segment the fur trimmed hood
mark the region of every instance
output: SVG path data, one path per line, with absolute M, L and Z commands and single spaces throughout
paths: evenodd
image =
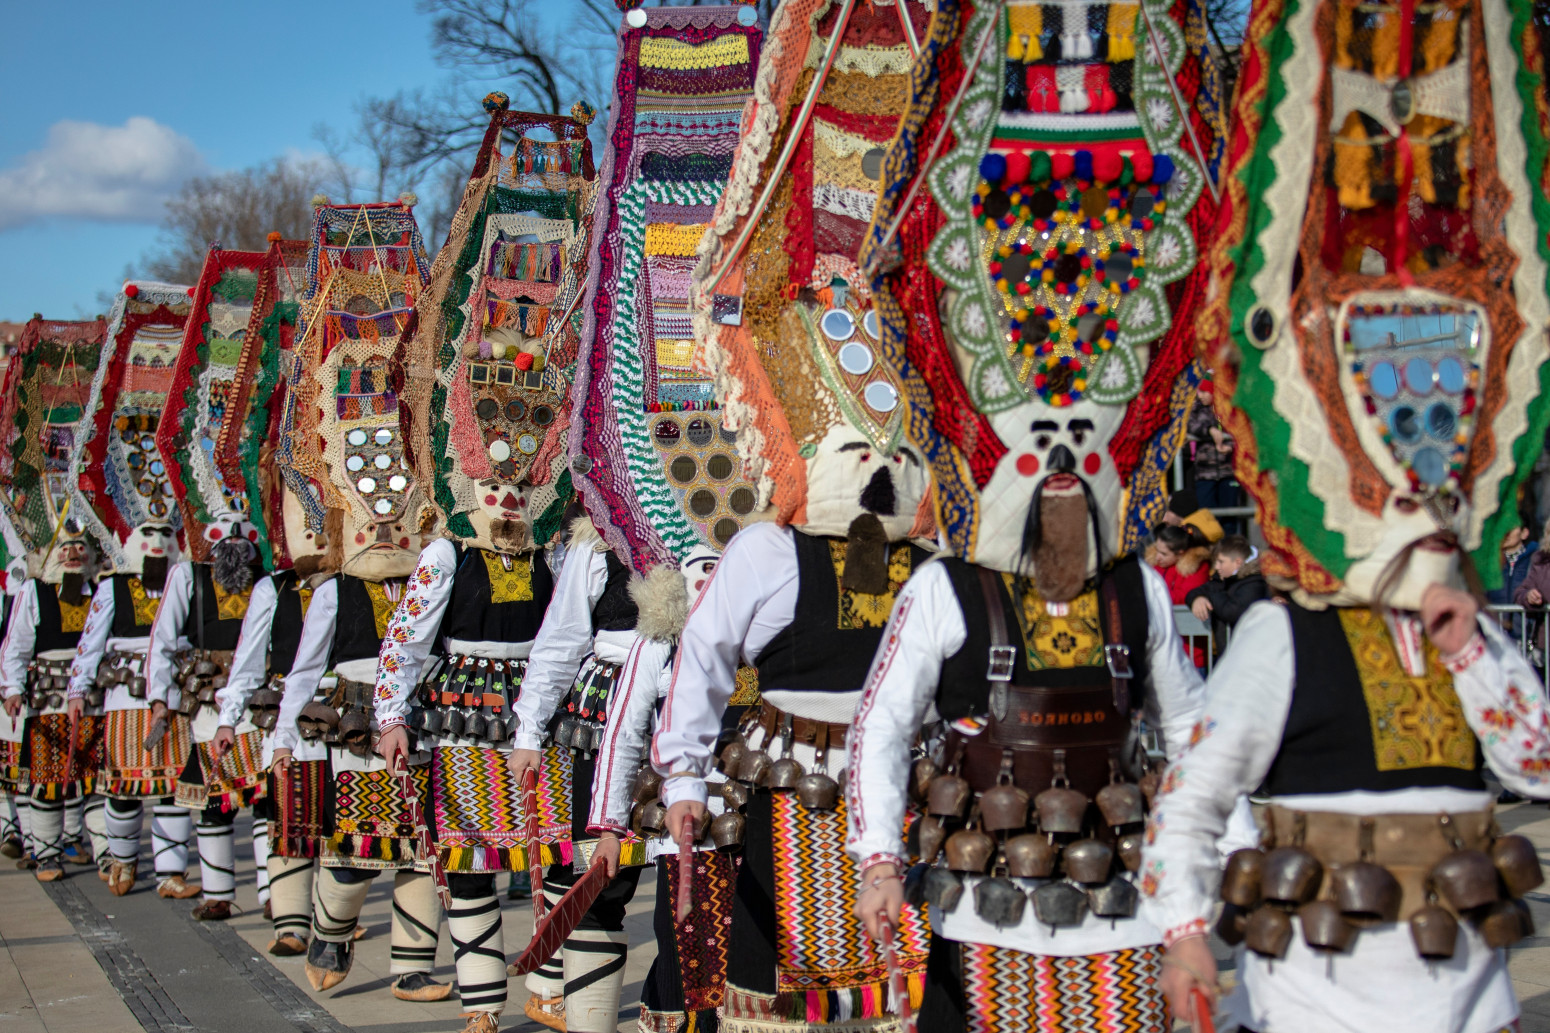
M 690 602 L 685 578 L 677 568 L 665 564 L 654 568 L 643 577 L 633 575 L 628 584 L 629 595 L 639 611 L 635 631 L 644 638 L 662 641 L 676 641 L 682 632 L 689 612 Z
M 588 544 L 596 552 L 607 552 L 609 547 L 587 515 L 583 514 L 574 518 L 569 525 L 566 542 L 568 548 L 576 549 Z

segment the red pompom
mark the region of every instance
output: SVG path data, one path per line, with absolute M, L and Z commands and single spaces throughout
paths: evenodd
M 515 356 L 513 361 L 517 369 L 525 371 L 530 370 L 533 365 L 534 357 L 531 353 L 521 352 Z
M 195 294 L 196 290 L 193 286 L 186 289 L 186 294 L 192 298 Z
M 1113 182 L 1119 178 L 1123 170 L 1123 161 L 1120 155 L 1115 151 L 1101 151 L 1094 154 L 1093 163 L 1095 180 L 1105 183 Z
M 1151 179 L 1153 171 L 1153 164 L 1152 157 L 1149 151 L 1142 149 L 1132 153 L 1130 157 L 1135 178 L 1139 182 L 1146 182 Z
M 1074 158 L 1069 152 L 1059 152 L 1051 155 L 1051 168 L 1052 179 L 1062 180 L 1070 177 L 1074 171 Z
M 132 283 L 129 283 L 124 286 L 123 291 L 125 296 L 132 299 L 138 296 L 139 291 L 138 286 Z
M 1020 184 L 1028 181 L 1030 166 L 1030 158 L 1028 152 L 1018 151 L 1006 154 L 1006 181 L 1010 184 Z

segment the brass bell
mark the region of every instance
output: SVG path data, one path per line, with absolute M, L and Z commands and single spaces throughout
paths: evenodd
M 1303 937 L 1308 946 L 1317 950 L 1336 952 L 1345 952 L 1349 950 L 1356 938 L 1359 929 L 1346 918 L 1337 902 L 1329 900 L 1315 900 L 1301 906 L 1298 911 Z
M 1027 894 L 1008 879 L 999 876 L 980 881 L 975 887 L 975 912 L 983 920 L 998 928 L 1016 925 L 1022 921 L 1028 900 Z
M 1435 895 L 1430 903 L 1413 914 L 1408 923 L 1415 948 L 1419 956 L 1426 960 L 1446 960 L 1454 957 L 1459 929 L 1458 919 L 1451 912 L 1435 903 Z
M 645 805 L 638 803 L 634 803 L 631 808 L 628 821 L 629 826 L 633 833 L 638 836 L 644 836 L 640 823 L 642 810 Z
M 1003 848 L 1008 874 L 1020 878 L 1048 878 L 1053 874 L 1058 853 L 1045 835 L 1032 833 L 1017 836 L 1007 841 Z
M 1330 873 L 1330 882 L 1338 908 L 1347 920 L 1361 926 L 1393 922 L 1398 919 L 1402 893 L 1399 883 L 1385 867 L 1365 861 L 1337 866 Z
M 1052 787 L 1038 794 L 1033 803 L 1038 815 L 1040 828 L 1047 833 L 1082 833 L 1086 813 L 1090 802 L 1084 794 L 1070 788 L 1065 772 L 1065 750 L 1056 750 L 1055 754 L 1053 782 Z
M 194 665 L 193 670 L 193 674 L 198 677 L 205 678 L 215 675 L 218 671 L 218 667 L 215 663 L 208 659 L 199 659 Z
M 761 784 L 773 791 L 789 791 L 794 789 L 799 781 L 804 777 L 805 771 L 802 765 L 790 756 L 784 756 L 770 765 Z
M 940 819 L 933 815 L 925 815 L 920 818 L 916 824 L 919 847 L 919 859 L 927 864 L 934 863 L 947 837 L 947 832 Z
M 642 833 L 649 836 L 655 836 L 660 834 L 664 831 L 666 818 L 666 810 L 659 801 L 654 800 L 641 805 L 640 820 L 640 825 Z
M 649 765 L 643 765 L 637 774 L 632 791 L 632 798 L 635 802 L 644 803 L 655 800 L 659 797 L 663 778 Z
M 773 762 L 766 752 L 761 749 L 750 749 L 745 754 L 740 765 L 738 775 L 739 780 L 752 785 L 762 785 L 767 773 Z
M 1529 840 L 1519 835 L 1506 835 L 1496 839 L 1490 849 L 1490 856 L 1511 897 L 1521 897 L 1544 883 L 1544 874 L 1535 848 Z
M 985 832 L 975 829 L 962 829 L 947 837 L 945 848 L 949 868 L 957 872 L 982 873 L 986 870 L 995 848 L 994 840 Z
M 502 744 L 509 740 L 511 731 L 505 718 L 491 715 L 485 719 L 484 739 L 493 744 Z
M 297 723 L 300 736 L 307 741 L 315 741 L 336 730 L 340 722 L 340 715 L 331 707 L 320 701 L 312 701 L 305 705 L 298 716 Z
M 1138 872 L 1141 866 L 1143 847 L 1143 836 L 1139 833 L 1130 833 L 1119 838 L 1116 843 L 1116 853 L 1125 869 L 1131 872 Z
M 126 664 L 114 667 L 111 671 L 111 676 L 112 680 L 119 684 L 126 684 L 134 677 L 134 672 L 131 666 Z
M 1132 882 L 1120 875 L 1116 875 L 1103 885 L 1089 888 L 1088 893 L 1089 906 L 1093 915 L 1104 918 L 1116 919 L 1133 917 L 1139 908 L 1139 892 Z
M 925 804 L 928 798 L 930 785 L 941 772 L 930 756 L 923 756 L 912 762 L 908 790 L 911 802 L 918 806 Z
M 1215 926 L 1215 932 L 1228 946 L 1235 947 L 1243 942 L 1247 919 L 1247 910 L 1231 903 L 1224 904 Z
M 440 734 L 444 723 L 443 714 L 439 707 L 432 706 L 421 709 L 421 729 L 427 736 L 436 736 Z
M 462 710 L 450 710 L 445 713 L 443 723 L 443 733 L 448 736 L 462 738 L 466 725 L 466 718 Z M 343 737 L 343 722 L 341 724 L 340 733 Z
M 979 804 L 983 827 L 988 831 L 995 832 L 1022 829 L 1027 823 L 1029 796 L 1027 792 L 1007 782 L 1003 782 L 981 793 Z
M 1526 903 L 1520 900 L 1505 899 L 1496 901 L 1486 906 L 1472 920 L 1486 943 L 1493 948 L 1508 948 L 1533 933 L 1533 922 Z
M 369 738 L 370 730 L 370 720 L 363 712 L 352 710 L 340 717 L 337 731 L 341 743 L 352 748 Z
M 279 715 L 278 708 L 266 708 L 258 711 L 252 717 L 253 725 L 264 732 L 272 732 L 277 724 Z
M 692 831 L 693 841 L 698 844 L 704 842 L 715 817 L 707 810 L 701 813 Z
M 1293 926 L 1290 914 L 1278 907 L 1263 905 L 1249 913 L 1244 932 L 1244 942 L 1249 948 L 1262 956 L 1273 958 L 1283 958 L 1293 936 Z
M 736 778 L 748 749 L 743 740 L 739 738 L 731 741 L 722 748 L 717 759 L 717 769 L 728 778 Z
M 923 880 L 924 886 L 924 896 L 928 903 L 946 912 L 954 911 L 961 899 L 963 891 L 963 879 L 956 873 L 942 867 L 931 867 L 926 872 Z
M 1250 908 L 1259 901 L 1261 894 L 1261 883 L 1266 856 L 1264 852 L 1256 848 L 1245 848 L 1233 852 L 1230 856 L 1221 882 L 1220 897 L 1224 902 L 1245 909 Z
M 103 665 L 99 670 L 93 682 L 98 688 L 106 690 L 121 682 L 114 675 L 114 673 Z
M 466 716 L 464 734 L 469 739 L 481 740 L 486 737 L 488 729 L 488 720 L 480 710 L 473 710 Z
M 134 676 L 129 683 L 129 687 L 128 691 L 131 698 L 140 699 L 145 698 L 147 690 L 147 684 L 146 679 L 142 676 Z
M 964 818 L 971 795 L 971 790 L 967 781 L 955 772 L 935 777 L 928 789 L 927 812 L 932 815 L 947 818 Z
M 727 811 L 715 818 L 711 825 L 711 839 L 717 849 L 723 851 L 733 851 L 741 848 L 747 821 L 741 813 L 734 811 Z
M 1085 916 L 1089 905 L 1087 893 L 1067 881 L 1049 882 L 1034 890 L 1031 894 L 1037 919 L 1043 925 L 1055 928 L 1080 924 Z
M 1482 851 L 1458 849 L 1445 856 L 1431 871 L 1431 880 L 1442 897 L 1458 912 L 1465 912 L 1492 904 L 1498 900 L 1498 874 L 1490 856 Z
M 807 809 L 824 811 L 833 810 L 837 806 L 840 790 L 839 783 L 822 771 L 805 775 L 798 780 L 795 786 L 796 795 L 800 804 Z
M 734 811 L 740 811 L 745 807 L 749 799 L 750 792 L 747 786 L 734 779 L 730 779 L 720 784 L 720 794 L 727 808 Z
M 219 674 L 210 679 L 209 684 L 215 690 L 219 690 L 225 687 L 228 682 L 228 676 L 224 674 Z
M 209 704 L 215 702 L 216 692 L 216 688 L 209 682 L 201 684 L 195 695 L 198 703 Z
M 1067 876 L 1077 882 L 1087 885 L 1098 885 L 1108 882 L 1113 864 L 1114 854 L 1113 848 L 1098 840 L 1089 838 L 1077 841 L 1066 846 L 1062 853 L 1062 862 Z
M 1097 792 L 1095 801 L 1106 823 L 1113 828 L 1139 823 L 1145 820 L 1145 800 L 1139 788 L 1135 785 L 1121 782 L 1113 782 Z
M 91 707 L 99 707 L 103 704 L 105 697 L 105 693 L 102 689 L 93 688 L 88 690 L 86 695 L 87 705 Z
M 1288 906 L 1298 906 L 1313 899 L 1321 884 L 1323 876 L 1323 865 L 1308 851 L 1300 847 L 1277 847 L 1266 854 L 1261 877 L 1261 890 L 1263 899 Z M 1249 928 L 1253 928 L 1252 915 Z M 1289 920 L 1286 928 L 1290 930 Z

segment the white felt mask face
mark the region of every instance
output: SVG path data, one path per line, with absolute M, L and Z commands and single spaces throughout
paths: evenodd
M 327 540 L 325 535 L 313 531 L 309 525 L 301 502 L 287 485 L 282 490 L 281 508 L 286 550 L 293 564 L 304 557 L 320 557 L 327 551 Z
M 1017 571 L 1021 567 L 1023 534 L 1035 492 L 1042 484 L 1044 496 L 1093 494 L 1106 553 L 1111 554 L 1118 539 L 1122 487 L 1108 447 L 1124 416 L 1124 407 L 1082 402 L 1059 408 L 1032 401 L 989 418 L 995 431 L 1007 448 L 981 495 L 979 527 L 970 557 L 974 562 L 1000 570 Z M 1090 530 L 1088 536 L 1088 573 L 1096 573 L 1099 553 Z M 1081 519 L 1090 523 L 1084 504 Z
M 380 520 L 353 503 L 346 509 L 343 573 L 369 581 L 378 581 L 390 578 L 407 576 L 413 572 L 418 558 L 419 536 L 403 516 Z
M 127 558 L 126 567 L 121 573 L 140 574 L 143 570 L 144 560 L 148 558 L 166 558 L 169 565 L 177 562 L 181 554 L 176 533 L 170 525 L 165 523 L 146 523 L 136 527 L 125 540 L 123 550 Z
M 484 519 L 475 522 L 475 526 L 483 530 L 479 544 L 489 541 L 494 551 L 517 552 L 527 548 L 531 540 L 531 529 L 527 494 L 530 486 L 492 479 L 479 482 L 477 486 L 478 512 Z
M 1346 572 L 1340 601 L 1367 605 L 1380 604 L 1406 610 L 1419 610 L 1422 596 L 1429 585 L 1436 583 L 1459 588 L 1463 587 L 1458 548 L 1446 536 L 1437 534 L 1463 522 L 1457 513 L 1444 517 L 1435 509 L 1419 503 L 1418 497 L 1407 492 L 1394 492 L 1387 501 L 1384 510 L 1384 531 L 1377 548 L 1369 555 L 1353 563 Z M 1412 544 L 1422 542 L 1410 551 L 1401 570 L 1384 585 L 1384 579 L 1396 557 Z
M 807 486 L 806 519 L 800 528 L 811 534 L 845 536 L 853 520 L 869 511 L 879 518 L 890 541 L 904 540 L 915 523 L 919 506 L 930 486 L 929 473 L 919 453 L 906 443 L 890 456 L 873 447 L 860 433 L 844 422 L 833 426 L 818 444 L 816 453 L 807 460 Z
M 692 609 L 710 581 L 715 568 L 719 561 L 719 554 L 705 550 L 696 549 L 680 563 L 680 569 L 685 579 L 688 593 L 688 605 Z
M 73 538 L 57 542 L 49 554 L 41 578 L 45 583 L 58 584 L 66 574 L 83 574 L 89 565 L 89 547 L 83 538 Z

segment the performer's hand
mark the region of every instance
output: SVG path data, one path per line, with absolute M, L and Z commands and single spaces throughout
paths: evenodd
M 1421 602 L 1421 614 L 1424 631 L 1444 656 L 1450 656 L 1459 652 L 1466 646 L 1477 631 L 1478 602 L 1469 593 L 1434 582 L 1424 590 Z
M 604 861 L 610 880 L 618 874 L 621 854 L 621 843 L 616 834 L 612 832 L 604 831 L 600 835 L 594 854 L 594 862 L 600 858 Z
M 157 700 L 151 702 L 149 706 L 152 724 L 162 719 L 167 715 L 167 706 L 165 702 Z
M 1191 611 L 1196 618 L 1203 621 L 1208 619 L 1213 609 L 1211 604 L 1205 597 L 1197 597 L 1195 601 L 1191 604 Z
M 706 805 L 696 800 L 680 800 L 669 806 L 666 817 L 666 826 L 679 850 L 692 850 L 694 846 L 692 840 L 685 836 L 685 815 L 692 816 L 692 821 L 689 828 L 696 829 L 700 827 L 706 813 Z
M 85 699 L 82 697 L 76 697 L 68 700 L 67 707 L 68 716 L 70 720 L 78 721 L 83 716 L 85 705 Z
M 892 931 L 898 929 L 900 912 L 903 904 L 903 885 L 898 872 L 893 864 L 884 862 L 867 869 L 862 877 L 861 888 L 855 904 L 856 914 L 875 943 L 882 944 L 885 938 L 881 925 L 885 920 Z
M 1163 960 L 1161 984 L 1164 995 L 1174 1018 L 1190 1023 L 1198 1029 L 1200 1017 L 1194 1014 L 1193 989 L 1200 988 L 1214 1008 L 1218 995 L 1216 962 L 1210 951 L 1206 937 L 1202 935 L 1184 937 L 1168 949 Z
M 21 694 L 19 693 L 6 698 L 3 705 L 6 712 L 12 718 L 18 717 L 22 712 L 23 699 Z
M 210 747 L 213 759 L 219 761 L 232 748 L 235 738 L 234 727 L 222 725 L 217 730 L 210 743 Z
M 387 762 L 388 770 L 393 773 L 399 772 L 406 762 L 409 744 L 407 729 L 401 725 L 396 725 L 380 732 L 376 745 L 376 752 Z
M 512 750 L 507 758 L 508 768 L 518 786 L 522 786 L 529 771 L 538 774 L 542 761 L 541 751 L 518 748 Z
M 275 774 L 284 778 L 292 761 L 292 751 L 287 748 L 277 748 L 273 751 L 271 767 Z

